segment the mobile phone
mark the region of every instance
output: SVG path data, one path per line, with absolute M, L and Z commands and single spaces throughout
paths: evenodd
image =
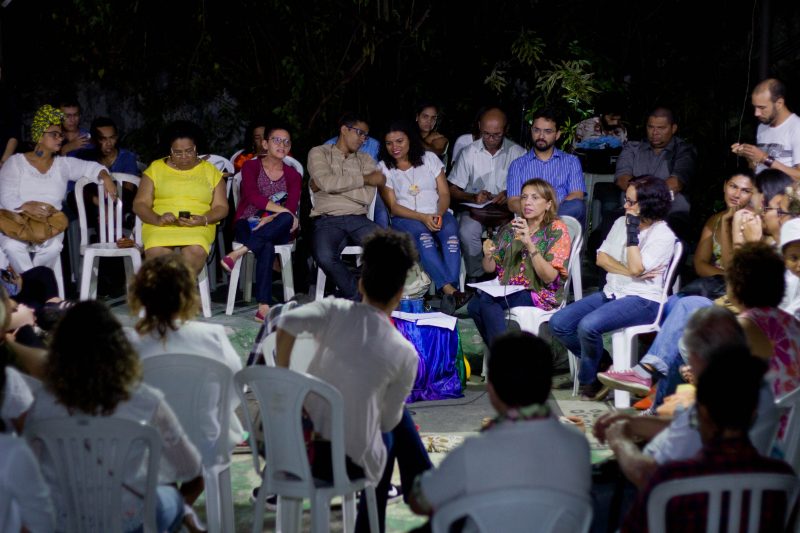
M 191 215 L 189 211 L 179 211 L 179 218 L 187 219 L 191 218 Z

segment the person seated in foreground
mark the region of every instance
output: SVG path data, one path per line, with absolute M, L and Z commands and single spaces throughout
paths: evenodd
M 337 388 L 342 393 L 345 416 L 345 449 L 348 474 L 351 478 L 362 477 L 377 485 L 378 514 L 382 532 L 385 525 L 385 506 L 395 457 L 399 463 L 402 485 L 409 488 L 416 475 L 430 468 L 431 464 L 409 412 L 404 407 L 417 373 L 418 357 L 413 346 L 393 325 L 389 317 L 400 301 L 407 273 L 419 256 L 409 235 L 391 230 L 377 230 L 363 241 L 362 276 L 358 285 L 363 298 L 361 303 L 331 298 L 303 305 L 279 315 L 277 321 L 276 358 L 277 366 L 289 368 L 294 340 L 300 333 L 311 332 L 319 346 L 308 368 L 308 372 Z M 309 396 L 305 405 L 316 431 L 324 439 L 315 441 L 312 472 L 316 478 L 330 479 L 330 414 L 326 403 Z M 368 531 L 366 497 L 361 497 L 355 531 Z
M 461 446 L 450 452 L 436 469 L 425 472 L 415 480 L 408 503 L 416 514 L 431 515 L 441 508 L 464 497 L 503 489 L 522 488 L 542 488 L 589 498 L 591 462 L 588 441 L 580 431 L 560 421 L 553 415 L 547 402 L 552 380 L 552 354 L 548 344 L 532 334 L 524 332 L 509 332 L 498 337 L 492 345 L 488 366 L 487 393 L 497 416 L 482 431 L 479 436 L 467 439 Z
M 759 403 L 759 393 L 766 365 L 760 360 L 750 355 L 746 348 L 740 347 L 715 354 L 707 367 L 698 378 L 696 406 L 691 421 L 702 439 L 703 449 L 692 457 L 660 466 L 652 475 L 638 497 L 621 528 L 623 533 L 648 531 L 647 504 L 652 491 L 661 484 L 673 480 L 718 474 L 729 474 L 731 486 L 736 485 L 738 473 L 769 473 L 795 475 L 793 469 L 784 462 L 762 456 L 750 441 L 748 434 Z M 709 502 L 707 496 L 701 493 L 681 497 L 671 500 L 666 509 L 666 530 L 671 531 L 693 532 L 706 531 Z M 759 531 L 784 531 L 787 502 L 784 493 L 767 492 L 762 495 Z M 609 428 L 607 432 L 611 438 L 624 431 L 624 423 Z M 724 530 L 727 517 L 723 511 L 721 524 Z M 746 524 L 748 519 L 745 512 L 740 523 Z
M 567 277 L 571 250 L 571 242 L 567 226 L 558 217 L 555 191 L 545 180 L 531 179 L 523 185 L 520 197 L 522 215 L 503 227 L 495 238 L 484 241 L 484 252 L 483 267 L 486 272 L 496 272 L 501 285 L 523 285 L 527 290 L 496 297 L 480 290 L 468 305 L 468 310 L 486 344 L 490 345 L 497 336 L 506 330 L 505 310 L 512 307 L 531 306 L 547 311 L 557 308 L 565 296 L 563 288 Z

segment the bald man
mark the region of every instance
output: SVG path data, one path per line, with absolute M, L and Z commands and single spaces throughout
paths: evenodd
M 771 78 L 758 83 L 751 96 L 751 102 L 754 108 L 754 115 L 760 123 L 757 130 L 757 145 L 739 143 L 733 144 L 731 148 L 734 153 L 747 159 L 750 165 L 757 173 L 767 168 L 774 168 L 787 174 L 796 180 L 800 180 L 800 118 L 789 110 L 785 102 L 786 86 L 779 80 Z
M 489 201 L 502 206 L 507 205 L 506 188 L 506 177 L 508 168 L 512 161 L 525 154 L 524 148 L 506 138 L 507 120 L 505 113 L 497 108 L 489 108 L 479 118 L 479 128 L 480 138 L 470 144 L 461 151 L 448 177 L 452 208 L 456 209 L 460 203 L 473 203 L 482 204 Z M 459 236 L 468 278 L 478 278 L 485 274 L 481 265 L 482 255 L 481 234 L 485 228 L 477 221 L 471 217 L 467 209 L 458 213 L 459 223 Z

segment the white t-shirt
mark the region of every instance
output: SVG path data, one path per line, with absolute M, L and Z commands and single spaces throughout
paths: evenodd
M 459 155 L 463 150 L 465 148 L 475 140 L 470 132 L 459 136 L 456 140 L 453 145 L 452 154 L 452 160 L 455 164 L 457 162 Z
M 6 378 L 2 401 L 2 409 L 0 409 L 0 417 L 8 428 L 12 420 L 18 418 L 29 409 L 33 402 L 34 398 L 31 390 L 21 373 L 8 365 L 5 369 Z
M 789 167 L 800 165 L 800 118 L 793 112 L 782 124 L 776 127 L 772 127 L 766 124 L 759 124 L 757 131 L 757 146 L 775 160 Z M 756 169 L 756 174 L 768 167 L 760 163 Z
M 332 385 L 342 394 L 345 418 L 345 454 L 356 464 L 362 467 L 368 480 L 377 482 L 381 477 L 388 456 L 380 433 L 391 431 L 401 419 L 405 402 L 415 380 L 419 360 L 414 346 L 399 333 L 386 315 L 371 305 L 340 299 L 329 298 L 301 306 L 279 316 L 276 326 L 295 336 L 307 332 L 314 335 L 318 348 L 308 368 L 308 373 Z M 306 401 L 306 408 L 314 424 L 314 429 L 327 439 L 331 436 L 329 408 L 325 402 L 310 396 Z
M 423 157 L 423 164 L 418 167 L 413 167 L 404 171 L 397 168 L 390 169 L 381 161 L 378 166 L 381 171 L 387 178 L 386 187 L 393 190 L 400 205 L 423 214 L 437 214 L 439 197 L 436 178 L 443 172 L 444 168 L 442 161 L 432 152 L 426 151 Z
M 676 237 L 665 221 L 658 221 L 651 226 L 639 232 L 639 246 L 642 262 L 645 272 L 661 269 L 661 275 L 651 279 L 643 280 L 619 274 L 608 273 L 603 291 L 607 297 L 621 298 L 627 296 L 638 296 L 648 300 L 660 302 L 669 264 L 673 254 Z M 607 237 L 598 250 L 606 254 L 623 264 L 627 266 L 627 234 L 624 216 L 617 219 Z
M 4 522 L 0 522 L 0 532 L 19 532 L 23 526 L 33 533 L 49 533 L 55 530 L 56 519 L 49 488 L 42 475 L 38 462 L 24 439 L 18 437 L 13 434 L 0 434 L 0 492 L 11 497 L 9 512 Z M 7 502 L 0 500 L 0 506 L 5 506 Z
M 591 483 L 591 467 L 590 448 L 586 437 L 575 428 L 565 425 L 553 417 L 544 419 L 519 422 L 503 422 L 475 437 L 469 438 L 462 445 L 450 452 L 436 469 L 426 471 L 421 477 L 421 488 L 425 499 L 435 511 L 451 501 L 478 493 L 502 489 L 523 488 L 547 488 L 589 498 Z
M 794 316 L 800 320 L 800 278 L 787 270 L 785 274 L 785 280 L 786 284 L 784 297 L 779 307 L 784 311 Z
M 448 177 L 448 181 L 468 193 L 476 193 L 484 189 L 495 195 L 506 190 L 506 179 L 510 163 L 525 154 L 526 150 L 509 139 L 505 138 L 499 150 L 493 155 L 486 150 L 482 139 L 472 142 L 462 151 L 461 156 L 456 162 Z

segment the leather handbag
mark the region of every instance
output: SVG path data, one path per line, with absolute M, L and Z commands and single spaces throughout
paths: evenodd
M 16 212 L 0 208 L 0 232 L 14 239 L 35 244 L 40 244 L 65 231 L 68 226 L 67 216 L 50 204 L 41 203 L 48 208 L 41 216 L 20 212 Z

